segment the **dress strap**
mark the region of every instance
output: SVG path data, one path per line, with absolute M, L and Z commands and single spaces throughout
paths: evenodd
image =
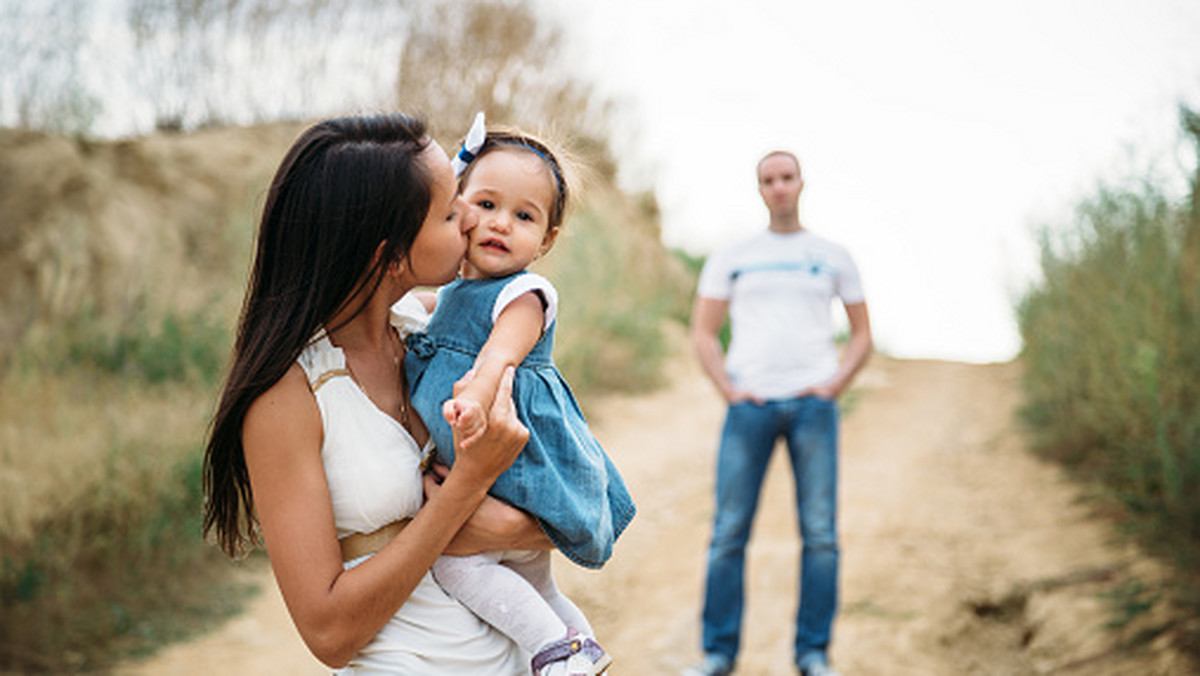
M 332 344 L 325 332 L 321 330 L 315 335 L 313 339 L 300 355 L 298 362 L 304 371 L 311 389 L 314 393 L 327 382 L 335 377 L 344 376 L 352 377 L 344 356 L 343 352 Z
M 310 383 L 311 390 L 315 393 L 318 389 L 331 379 L 335 377 L 344 376 L 351 377 L 352 375 L 349 369 L 343 368 L 326 371 L 320 374 L 314 381 Z

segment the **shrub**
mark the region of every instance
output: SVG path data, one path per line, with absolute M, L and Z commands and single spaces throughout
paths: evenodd
M 0 671 L 65 672 L 104 668 L 121 655 L 145 651 L 236 610 L 249 589 L 233 581 L 221 554 L 200 538 L 201 472 L 199 451 L 188 453 L 188 460 L 163 472 L 144 460 L 154 456 L 147 449 L 114 449 L 109 457 L 110 476 L 68 508 L 38 522 L 33 540 L 15 540 L 0 536 Z
M 230 344 L 228 329 L 204 312 L 197 312 L 185 317 L 171 312 L 160 318 L 151 318 L 140 312 L 119 324 L 85 309 L 76 318 L 60 323 L 53 333 L 28 342 L 16 356 L 17 363 L 23 363 L 27 370 L 47 370 L 57 373 L 64 373 L 74 369 L 84 369 L 148 384 L 160 384 L 168 382 L 194 382 L 213 385 L 221 374 Z
M 1075 227 L 1055 235 L 1044 230 L 1041 241 L 1042 284 L 1026 293 L 1018 308 L 1018 322 L 1023 341 L 1025 404 L 1022 415 L 1031 428 L 1036 449 L 1099 484 L 1121 505 L 1126 524 L 1149 548 L 1174 560 L 1185 590 L 1193 586 L 1200 567 L 1200 388 L 1200 351 L 1196 350 L 1200 327 L 1200 201 L 1200 169 L 1187 202 L 1175 203 L 1149 182 L 1122 188 L 1105 187 L 1078 207 Z M 1195 616 L 1200 607 L 1196 594 L 1176 594 L 1187 616 Z
M 653 387 L 660 382 L 662 362 L 672 351 L 660 329 L 663 321 L 685 319 L 693 283 L 691 277 L 666 250 L 658 239 L 657 220 L 624 199 L 607 195 L 591 200 L 575 215 L 549 255 L 539 263 L 538 269 L 554 281 L 560 294 L 560 322 L 556 334 L 555 361 L 577 393 L 613 391 L 637 392 Z
M 1169 529 L 1185 542 L 1200 543 L 1200 401 L 1194 387 L 1200 376 L 1195 354 L 1197 308 L 1183 287 L 1183 245 L 1187 219 L 1154 189 L 1144 185 L 1139 191 L 1105 190 L 1079 208 L 1079 223 L 1070 243 L 1053 243 L 1047 234 L 1042 243 L 1043 285 L 1027 294 L 1017 311 L 1024 344 L 1026 404 L 1025 417 L 1036 431 L 1039 450 L 1105 483 L 1135 516 L 1148 518 L 1147 527 Z

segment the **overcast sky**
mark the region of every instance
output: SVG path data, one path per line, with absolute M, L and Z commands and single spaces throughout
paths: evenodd
M 621 105 L 632 126 L 621 148 L 629 182 L 655 186 L 663 209 L 665 242 L 701 254 L 765 227 L 767 217 L 756 192 L 754 165 L 763 152 L 779 147 L 800 155 L 807 183 L 801 202 L 804 225 L 849 246 L 864 277 L 878 345 L 897 356 L 983 361 L 1009 360 L 1020 350 L 1012 312 L 1014 298 L 1037 271 L 1031 233 L 1036 225 L 1069 222 L 1071 207 L 1101 181 L 1143 174 L 1147 167 L 1190 168 L 1194 154 L 1178 142 L 1177 105 L 1182 99 L 1200 107 L 1200 3 L 1181 0 L 1010 0 L 986 3 L 960 0 L 866 0 L 842 2 L 799 0 L 608 0 L 588 3 L 540 0 L 567 24 L 573 61 Z

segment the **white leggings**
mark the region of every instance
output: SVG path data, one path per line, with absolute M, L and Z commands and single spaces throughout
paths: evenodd
M 583 614 L 571 600 L 559 592 L 552 577 L 550 552 L 545 550 L 507 550 L 485 552 L 470 556 L 440 556 L 431 569 L 435 579 L 444 590 L 489 624 L 508 636 L 532 655 L 547 644 L 565 637 L 570 627 L 587 636 L 592 636 L 591 627 Z

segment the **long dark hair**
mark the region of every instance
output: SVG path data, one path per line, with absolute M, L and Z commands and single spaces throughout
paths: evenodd
M 349 300 L 371 285 L 368 298 L 378 289 L 384 267 L 408 254 L 430 207 L 433 178 L 419 157 L 430 143 L 423 121 L 400 114 L 339 118 L 321 122 L 303 131 L 285 156 L 270 186 L 258 231 L 256 251 L 237 331 L 232 363 L 213 422 L 205 453 L 203 475 L 205 497 L 203 528 L 205 537 L 214 532 L 217 545 L 234 557 L 259 543 L 252 495 L 241 438 L 245 414 L 253 401 L 282 378 L 318 330 L 347 307 Z M 372 260 L 382 242 L 382 255 Z

